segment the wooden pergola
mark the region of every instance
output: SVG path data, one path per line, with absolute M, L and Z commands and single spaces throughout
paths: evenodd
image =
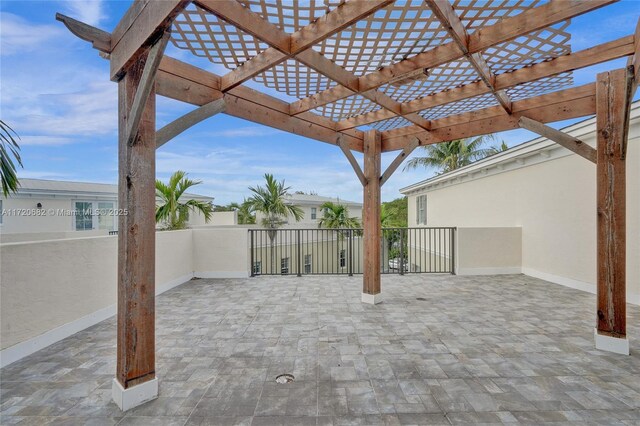
M 364 255 L 363 302 L 378 303 L 380 294 L 380 188 L 415 147 L 523 127 L 550 139 L 597 164 L 597 306 L 596 347 L 627 354 L 625 297 L 625 161 L 630 103 L 636 88 L 640 69 L 640 32 L 577 52 L 570 51 L 569 19 L 615 2 L 611 0 L 520 0 L 487 2 L 483 0 L 311 0 L 303 2 L 270 0 L 136 0 L 111 34 L 60 14 L 56 16 L 77 36 L 88 41 L 110 61 L 110 76 L 119 86 L 119 207 L 130 213 L 119 218 L 117 368 L 113 398 L 125 410 L 156 396 L 154 291 L 155 247 L 155 149 L 190 127 L 221 112 L 340 147 L 364 187 Z M 544 124 L 596 114 L 597 118 L 597 149 Z M 198 106 L 195 110 L 156 131 L 155 95 L 160 95 Z M 598 74 L 594 83 L 573 87 L 572 70 L 628 56 L 628 67 Z M 163 54 L 168 42 L 229 70 L 220 76 Z M 298 100 L 290 103 L 245 86 L 249 80 Z M 381 152 L 400 151 L 386 171 L 381 170 Z M 363 170 L 351 151 L 364 152 Z

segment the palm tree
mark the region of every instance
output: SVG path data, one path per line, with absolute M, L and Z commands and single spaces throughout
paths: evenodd
M 214 211 L 220 212 L 237 211 L 238 219 L 238 224 L 255 224 L 255 217 L 252 212 L 251 208 L 246 199 L 245 199 L 241 205 L 236 202 L 232 202 L 224 206 L 215 206 Z
M 488 149 L 492 152 L 488 155 L 493 155 L 498 153 L 503 152 L 509 149 L 509 147 L 504 140 L 502 140 L 500 145 L 491 147 Z
M 493 135 L 485 135 L 470 139 L 459 139 L 441 143 L 429 145 L 421 147 L 426 154 L 425 156 L 412 158 L 403 169 L 408 170 L 415 169 L 419 167 L 434 167 L 438 170 L 438 174 L 452 171 L 492 154 L 493 152 L 491 148 L 482 148 L 488 141 L 494 139 Z
M 206 202 L 190 199 L 182 202 L 181 198 L 189 188 L 202 183 L 202 181 L 188 179 L 187 174 L 183 171 L 176 171 L 170 178 L 168 184 L 164 184 L 161 180 L 156 180 L 156 194 L 162 201 L 160 205 L 156 206 L 156 223 L 163 222 L 167 224 L 167 229 L 172 230 L 185 228 L 191 211 L 203 214 L 206 224 L 210 221 L 213 210 L 213 204 L 210 202 Z
M 2 189 L 2 193 L 6 198 L 10 192 L 16 193 L 19 183 L 16 172 L 16 162 L 20 167 L 24 167 L 19 153 L 20 148 L 15 138 L 20 139 L 16 132 L 8 125 L 0 119 L 0 178 Z M 11 157 L 15 158 L 15 162 Z
M 265 174 L 264 177 L 266 182 L 266 186 L 249 187 L 249 190 L 253 193 L 252 197 L 246 200 L 247 206 L 250 210 L 263 213 L 265 217 L 262 220 L 262 225 L 267 228 L 275 229 L 282 225 L 288 216 L 292 215 L 296 221 L 300 221 L 303 217 L 303 211 L 297 206 L 287 204 L 285 198 L 290 187 L 285 187 L 284 180 L 279 182 L 270 174 Z
M 326 202 L 320 206 L 324 214 L 323 215 L 319 222 L 319 227 L 336 229 L 347 228 L 358 228 L 361 226 L 358 217 L 350 217 L 348 207 L 331 202 Z

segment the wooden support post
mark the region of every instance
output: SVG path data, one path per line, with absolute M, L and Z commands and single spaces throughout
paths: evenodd
M 149 94 L 144 103 L 135 135 L 131 137 L 127 134 L 130 128 L 131 112 L 143 75 L 149 54 L 143 54 L 130 64 L 118 85 L 119 109 L 119 181 L 118 208 L 127 214 L 119 215 L 118 254 L 117 354 L 116 377 L 113 384 L 113 398 L 122 410 L 127 410 L 157 397 L 158 387 L 155 371 L 155 149 L 155 84 L 150 85 Z
M 623 149 L 628 135 L 629 95 L 631 88 L 628 68 L 598 74 L 596 90 L 597 156 L 597 328 L 595 334 L 596 348 L 623 354 L 629 354 L 629 346 L 626 337 L 626 199 L 626 175 Z
M 363 217 L 364 239 L 364 266 L 362 302 L 374 304 L 381 302 L 380 272 L 381 268 L 381 228 L 380 219 L 381 199 L 380 184 L 381 162 L 381 134 L 375 130 L 370 130 L 364 133 L 364 174 L 367 182 L 364 188 L 364 204 Z

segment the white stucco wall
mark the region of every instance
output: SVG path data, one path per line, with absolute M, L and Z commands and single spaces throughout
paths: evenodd
M 96 237 L 10 243 L 0 244 L 0 341 L 1 347 L 0 364 L 5 365 L 109 317 L 115 314 L 117 297 L 117 236 Z M 156 292 L 160 293 L 195 277 L 245 277 L 249 275 L 248 244 L 247 228 L 227 228 L 192 229 L 156 232 Z
M 416 196 L 427 194 L 427 226 L 488 227 L 522 227 L 522 269 L 524 273 L 590 291 L 595 291 L 596 273 L 596 165 L 558 146 L 561 156 L 538 153 L 523 160 L 515 159 L 509 164 L 495 167 L 492 172 L 474 171 L 472 176 L 460 176 L 456 181 L 443 183 L 439 187 L 417 190 L 409 194 L 409 226 L 416 226 Z M 640 302 L 640 236 L 640 119 L 636 117 L 631 123 L 627 162 L 627 288 L 628 300 L 635 304 Z M 585 142 L 595 146 L 595 124 L 579 130 L 579 137 Z

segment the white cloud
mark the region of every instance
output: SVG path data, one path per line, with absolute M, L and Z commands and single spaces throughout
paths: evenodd
M 87 24 L 94 26 L 100 25 L 98 24 L 106 18 L 103 7 L 103 0 L 66 0 L 62 2 L 65 8 L 65 12 L 71 17 Z
M 38 25 L 29 23 L 24 19 L 16 15 L 5 12 L 0 12 L 0 55 L 5 56 L 16 54 L 22 54 L 39 49 L 53 38 L 58 37 L 63 33 L 63 29 L 58 25 Z
M 51 136 L 35 135 L 21 135 L 19 142 L 21 146 L 57 146 L 70 144 L 75 142 L 74 138 L 64 137 Z

